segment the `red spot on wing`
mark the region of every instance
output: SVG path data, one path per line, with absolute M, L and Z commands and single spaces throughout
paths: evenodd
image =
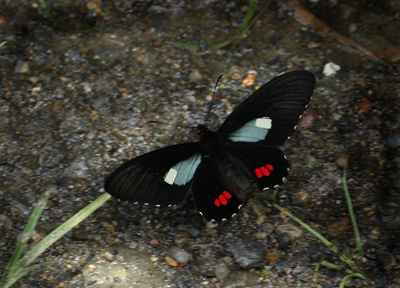
M 228 203 L 228 199 L 232 198 L 232 196 L 229 192 L 224 190 L 222 193 L 223 194 L 217 195 L 219 196 L 215 199 L 214 203 L 216 207 L 220 207 L 222 205 L 226 206 Z
M 255 169 L 255 173 L 257 177 L 257 178 L 261 178 L 263 175 L 260 169 L 258 168 Z
M 227 191 L 223 191 L 223 195 L 224 195 L 226 199 L 229 199 L 233 196 Z
M 270 175 L 270 171 L 265 167 L 264 166 L 260 167 L 260 169 L 264 176 L 269 176 Z
M 225 206 L 227 204 L 227 200 L 224 195 L 220 194 L 218 197 L 218 198 L 221 203 L 221 204 Z
M 254 171 L 257 178 L 262 178 L 264 176 L 270 176 L 271 172 L 272 171 L 274 170 L 273 166 L 270 164 L 266 164 L 268 165 L 262 166 L 260 167 L 255 169 Z

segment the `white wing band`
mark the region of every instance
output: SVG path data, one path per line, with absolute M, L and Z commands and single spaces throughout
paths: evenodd
M 228 137 L 231 141 L 236 142 L 257 142 L 265 139 L 265 138 L 272 126 L 272 120 L 268 117 L 261 117 L 263 118 L 258 118 L 248 122 L 243 126 L 234 132 Z
M 170 185 L 184 185 L 191 181 L 193 177 L 195 172 L 201 161 L 201 155 L 199 152 L 198 154 L 179 162 L 169 169 L 169 171 L 165 174 L 164 178 L 164 182 Z

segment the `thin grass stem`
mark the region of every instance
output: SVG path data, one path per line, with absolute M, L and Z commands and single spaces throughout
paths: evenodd
M 359 231 L 356 218 L 354 214 L 354 211 L 351 198 L 350 195 L 347 184 L 346 175 L 347 170 L 345 169 L 344 168 L 343 179 L 343 184 L 344 192 L 348 208 L 349 214 L 352 224 L 355 236 L 356 241 L 356 245 L 359 259 L 362 260 L 363 256 L 362 245 Z
M 15 251 L 3 275 L 0 285 L 2 287 L 7 288 L 14 284 L 22 277 L 31 271 L 43 265 L 49 265 L 53 263 L 52 261 L 44 262 L 33 265 L 29 265 L 48 248 L 69 231 L 85 219 L 112 197 L 107 193 L 103 194 L 91 203 L 77 213 L 61 225 L 46 236 L 21 258 L 20 258 L 23 252 L 35 226 L 38 221 L 47 201 L 50 193 L 48 189 L 42 196 L 37 206 L 34 210 L 23 233 L 19 240 Z
M 15 274 L 18 269 L 18 265 L 17 263 L 24 251 L 27 245 L 28 240 L 30 239 L 36 225 L 45 207 L 50 194 L 50 190 L 46 190 L 41 196 L 34 210 L 31 215 L 25 228 L 18 238 L 17 244 L 13 254 L 4 272 L 0 281 L 0 287 L 3 282 L 10 277 Z

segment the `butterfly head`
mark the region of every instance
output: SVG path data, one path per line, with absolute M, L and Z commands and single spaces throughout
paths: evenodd
M 197 133 L 200 135 L 200 139 L 202 140 L 209 139 L 211 135 L 215 134 L 213 133 L 215 132 L 212 132 L 209 128 L 204 125 L 198 125 L 197 129 Z

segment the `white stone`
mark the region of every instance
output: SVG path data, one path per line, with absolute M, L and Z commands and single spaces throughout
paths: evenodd
M 331 76 L 337 74 L 335 73 L 341 69 L 341 67 L 340 66 L 332 62 L 328 62 L 330 63 L 325 64 L 323 71 L 323 74 L 327 77 Z

